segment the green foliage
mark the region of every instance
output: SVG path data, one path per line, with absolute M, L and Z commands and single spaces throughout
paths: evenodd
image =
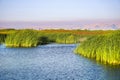
M 4 43 L 5 42 L 6 34 L 0 34 L 0 44 Z
M 39 38 L 39 43 L 37 44 L 42 44 L 40 45 L 45 44 L 46 44 L 50 43 L 50 39 L 49 41 L 48 37 L 42 36 Z
M 39 30 L 41 31 L 33 30 L 28 30 L 30 29 L 22 30 L 6 29 L 2 29 L 4 30 L 0 30 L 0 34 L 4 34 L 9 36 L 6 39 L 4 37 L 3 44 L 5 39 L 5 41 L 6 46 L 13 47 L 29 47 L 36 46 L 40 44 L 41 44 L 54 43 L 52 42 L 57 43 L 70 44 L 77 43 L 85 41 L 88 37 L 95 35 L 102 35 L 104 34 L 114 32 L 112 31 L 98 31 L 82 30 Z
M 39 37 L 37 32 L 33 30 L 19 30 L 21 31 L 17 31 L 13 33 L 8 35 L 5 41 L 5 43 L 7 47 L 32 47 L 37 46 L 37 45 L 39 41 Z
M 72 43 L 72 44 L 80 41 L 76 41 L 80 39 L 76 39 L 81 37 L 71 33 L 64 33 L 66 32 L 62 33 L 47 33 L 43 32 L 45 33 L 40 32 L 39 35 L 39 36 L 43 36 L 48 38 L 49 42 L 50 44 L 50 42 L 54 42 L 59 43 L 68 44 Z
M 56 40 L 57 43 L 67 43 L 67 37 L 71 34 L 67 33 L 60 33 L 62 34 L 58 34 Z
M 1 34 L 9 35 L 9 37 L 7 37 L 6 42 L 5 44 L 9 46 L 14 44 L 14 46 L 22 46 L 30 44 L 28 45 L 31 46 L 35 46 L 39 44 L 43 44 L 55 42 L 56 43 L 62 43 L 66 44 L 77 43 L 85 41 L 88 37 L 95 35 L 100 35 L 105 34 L 110 32 L 114 32 L 112 31 L 98 31 L 82 30 L 42 30 L 38 31 L 36 30 L 32 30 L 32 33 L 31 30 L 22 30 L 6 29 L 1 29 L 0 31 L 0 35 Z M 40 38 L 44 38 L 42 37 L 46 37 L 46 40 L 42 41 L 40 41 Z M 30 40 L 29 40 L 31 37 L 36 37 L 34 38 L 33 38 Z M 34 40 L 36 41 L 32 41 L 32 39 L 36 39 Z M 3 40 L 3 42 L 1 41 L 3 44 L 4 42 Z M 38 35 L 35 35 L 36 34 Z
M 74 43 L 78 42 L 77 39 L 77 37 L 81 37 L 76 35 L 75 34 L 62 32 L 63 33 L 53 33 L 41 32 L 34 30 L 30 30 L 26 29 L 28 30 L 17 30 L 15 31 L 10 34 L 8 34 L 7 39 L 6 37 L 5 43 L 7 47 L 33 47 L 38 45 L 39 44 L 47 44 L 52 42 L 61 43 L 68 43 L 66 44 L 70 43 Z
M 98 61 L 100 61 L 104 63 L 113 64 L 120 64 L 120 31 L 116 31 L 110 34 L 105 35 L 95 36 L 88 38 L 89 39 L 79 45 L 75 50 L 75 54 L 76 53 L 83 55 L 83 56 L 93 58 L 97 60 Z
M 70 33 L 60 33 L 62 34 L 57 34 L 56 41 L 56 43 L 71 44 L 78 43 L 81 37 L 82 36 Z

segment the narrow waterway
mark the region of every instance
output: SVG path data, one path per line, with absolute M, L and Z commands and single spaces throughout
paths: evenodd
M 33 48 L 6 48 L 5 46 L 1 45 L 0 46 L 0 80 L 120 80 L 120 67 L 118 66 L 107 66 L 100 64 L 96 63 L 96 62 L 89 59 L 83 57 L 79 55 L 74 54 L 73 51 L 75 49 L 76 45 L 74 44 L 47 44 L 49 45 L 44 45 Z

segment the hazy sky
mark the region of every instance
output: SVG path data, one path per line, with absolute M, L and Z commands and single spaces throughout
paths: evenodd
M 0 0 L 0 21 L 55 21 L 78 20 L 115 20 L 119 19 L 120 21 L 120 0 Z

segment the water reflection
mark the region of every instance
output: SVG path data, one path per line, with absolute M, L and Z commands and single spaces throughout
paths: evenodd
M 109 80 L 120 80 L 120 66 L 114 65 L 115 66 L 109 65 L 104 65 L 103 68 L 104 66 L 104 70 L 106 74 L 106 76 L 108 79 Z

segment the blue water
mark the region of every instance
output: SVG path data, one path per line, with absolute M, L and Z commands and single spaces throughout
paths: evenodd
M 108 66 L 96 63 L 96 62 L 89 59 L 83 57 L 79 55 L 74 54 L 73 51 L 75 49 L 76 45 L 74 44 L 47 44 L 49 45 L 45 45 L 39 46 L 35 48 L 7 48 L 3 45 L 0 45 L 0 80 L 120 80 L 120 67 L 118 66 Z

